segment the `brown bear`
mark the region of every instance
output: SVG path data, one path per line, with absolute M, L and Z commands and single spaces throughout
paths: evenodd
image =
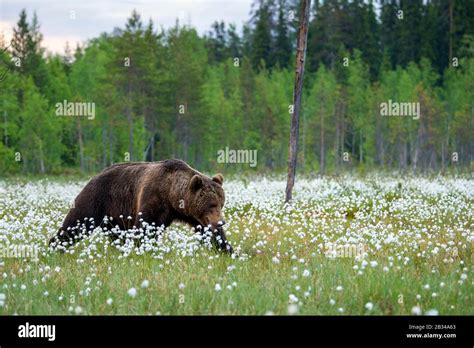
M 121 229 L 127 229 L 133 226 L 138 227 L 144 222 L 165 228 L 176 220 L 185 222 L 195 227 L 197 231 L 203 232 L 206 226 L 213 232 L 213 242 L 222 250 L 232 253 L 232 248 L 227 241 L 222 225 L 226 224 L 221 214 L 225 201 L 222 175 L 218 174 L 210 178 L 192 168 L 183 161 L 174 159 L 157 162 L 131 162 L 115 164 L 101 172 L 88 183 L 75 199 L 74 206 L 67 215 L 60 230 L 50 241 L 50 245 L 56 249 L 60 245 L 62 249 L 73 244 L 99 226 L 104 227 L 104 221 L 110 221 L 113 226 L 117 225 Z

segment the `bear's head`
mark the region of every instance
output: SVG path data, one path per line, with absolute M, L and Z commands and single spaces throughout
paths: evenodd
M 191 204 L 188 204 L 188 207 L 192 207 L 192 216 L 203 226 L 211 225 L 214 230 L 224 224 L 222 213 L 222 211 L 225 201 L 225 194 L 222 186 L 223 182 L 223 176 L 218 174 L 211 178 L 196 173 L 189 182 Z

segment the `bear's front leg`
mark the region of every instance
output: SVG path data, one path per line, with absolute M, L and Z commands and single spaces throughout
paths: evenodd
M 142 223 L 146 223 L 150 225 L 154 224 L 156 228 L 165 228 L 169 226 L 173 221 L 173 217 L 169 210 L 163 207 L 158 209 L 144 205 L 140 210 L 141 215 L 139 215 L 139 219 L 142 219 Z
M 217 248 L 221 250 L 230 254 L 234 252 L 232 247 L 228 241 L 223 228 L 221 224 L 214 232 L 214 236 L 216 240 L 217 246 Z
M 208 230 L 205 231 L 211 231 L 212 233 L 211 241 L 214 246 L 215 246 L 217 250 L 220 250 L 225 252 L 231 254 L 234 252 L 232 247 L 228 241 L 223 228 L 221 224 L 220 226 L 214 229 L 213 228 L 209 226 Z M 196 225 L 194 230 L 204 236 L 205 232 L 201 225 Z

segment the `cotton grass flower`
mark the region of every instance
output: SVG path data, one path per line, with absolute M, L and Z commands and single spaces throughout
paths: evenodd
M 298 314 L 299 310 L 299 308 L 297 304 L 296 303 L 292 303 L 288 305 L 287 311 L 288 315 L 294 315 Z
M 369 311 L 372 311 L 373 307 L 374 307 L 372 302 L 368 302 L 365 304 L 365 308 Z
M 427 311 L 426 310 L 425 315 L 430 316 L 438 316 L 438 310 L 434 309 L 431 309 Z
M 218 282 L 216 285 L 215 283 L 215 288 L 214 288 L 216 292 L 218 292 L 222 290 L 221 286 Z
M 420 307 L 418 306 L 413 306 L 411 310 L 411 314 L 413 315 L 417 315 L 418 316 L 422 314 L 422 311 Z
M 297 298 L 294 294 L 290 294 L 289 297 L 289 303 L 298 303 L 299 301 L 298 296 Z
M 145 279 L 141 284 L 141 288 L 145 288 L 144 289 L 149 287 L 149 281 Z
M 132 287 L 133 288 L 130 288 L 127 292 L 129 296 L 133 298 L 137 295 L 137 291 L 136 288 Z

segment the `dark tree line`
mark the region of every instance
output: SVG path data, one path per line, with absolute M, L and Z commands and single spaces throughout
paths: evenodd
M 177 25 L 166 30 L 158 30 L 152 21 L 144 21 L 138 12 L 133 12 L 122 28 L 117 28 L 61 55 L 48 53 L 43 49 L 40 21 L 34 14 L 20 13 L 11 43 L 0 38 L 2 49 L 0 56 L 0 173 L 56 173 L 70 171 L 93 172 L 116 162 L 130 160 L 158 160 L 177 156 L 204 170 L 282 172 L 286 169 L 295 62 L 296 31 L 299 15 L 298 0 L 261 0 L 254 3 L 248 21 L 241 31 L 232 23 L 215 22 L 206 35 L 200 37 L 193 27 Z M 327 0 L 313 2 L 310 19 L 301 120 L 298 166 L 302 172 L 329 173 L 356 167 L 361 169 L 380 168 L 408 171 L 445 170 L 451 167 L 468 167 L 473 160 L 474 72 L 473 0 L 394 1 Z M 217 151 L 227 148 L 258 151 L 258 166 L 254 169 L 247 164 L 217 163 Z M 419 103 L 420 117 L 385 117 L 381 115 L 381 104 L 390 101 L 402 103 L 409 102 Z M 95 118 L 56 115 L 56 104 L 65 101 L 76 103 L 95 103 Z

